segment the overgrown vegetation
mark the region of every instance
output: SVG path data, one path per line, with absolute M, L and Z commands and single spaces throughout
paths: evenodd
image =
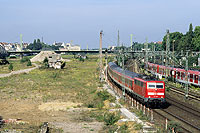
M 182 130 L 179 123 L 178 123 L 174 121 L 170 121 L 168 125 L 168 132 L 172 133 L 173 131 L 171 130 L 174 130 L 174 132 L 178 132 L 182 131 Z
M 22 63 L 30 61 L 31 60 L 27 57 L 23 57 L 20 61 Z
M 135 130 L 141 130 L 143 127 L 143 125 L 139 123 L 138 123 L 134 125 Z
M 113 102 L 115 101 L 115 97 L 113 97 L 106 91 L 105 90 L 97 92 L 93 100 L 87 104 L 87 107 L 90 108 L 95 108 L 102 109 L 104 105 L 104 103 L 102 103 L 106 100 L 110 100 L 108 101 Z
M 20 69 L 25 69 L 30 68 L 35 66 L 31 65 L 33 66 L 27 66 L 28 62 L 23 62 L 22 64 L 20 59 L 9 59 L 7 60 L 11 63 L 9 64 L 4 65 L 0 65 L 0 74 L 9 73 L 10 73 L 11 70 L 9 68 L 10 64 L 12 64 L 11 66 L 13 67 L 13 71 L 22 70 Z
M 46 56 L 45 59 L 43 61 L 43 66 L 41 67 L 45 68 L 48 68 L 49 67 L 48 58 Z
M 118 113 L 114 114 L 116 113 L 105 113 L 103 117 L 104 119 L 104 121 L 107 126 L 112 125 L 114 125 L 120 118 L 120 114 Z
M 28 66 L 32 66 L 32 64 L 30 60 L 28 60 L 27 65 Z
M 13 71 L 13 66 L 11 62 L 8 67 L 9 70 L 12 71 Z
M 126 122 L 125 124 L 124 124 L 120 127 L 118 131 L 121 133 L 129 133 L 128 126 Z

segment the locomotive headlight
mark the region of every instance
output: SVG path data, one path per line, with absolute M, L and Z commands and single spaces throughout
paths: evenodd
M 150 96 L 149 97 L 150 99 Z
M 163 98 L 163 96 L 160 97 Z

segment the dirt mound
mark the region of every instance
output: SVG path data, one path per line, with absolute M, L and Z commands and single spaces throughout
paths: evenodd
M 48 59 L 49 55 L 56 54 L 54 51 L 41 51 L 40 53 L 35 56 L 31 59 L 31 62 L 42 62 L 45 58 L 46 56 Z
M 76 107 L 82 105 L 79 103 L 65 102 L 47 102 L 49 103 L 44 103 L 40 105 L 39 106 L 39 110 L 44 111 L 62 111 L 66 110 L 70 108 Z

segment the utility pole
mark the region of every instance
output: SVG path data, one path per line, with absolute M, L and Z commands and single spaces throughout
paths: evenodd
M 117 47 L 116 51 L 117 55 L 117 59 L 118 65 L 119 65 L 121 61 L 120 60 L 120 47 L 119 49 L 120 45 L 120 40 L 119 31 L 118 29 L 118 34 Z
M 166 57 L 165 65 L 167 68 L 168 64 L 167 56 L 169 53 L 170 49 L 170 45 L 169 34 L 169 30 L 167 30 L 167 35 L 166 48 L 166 52 L 165 59 Z M 165 82 L 167 77 L 168 76 L 167 73 L 167 69 L 165 69 Z
M 148 44 L 147 39 L 146 37 L 145 48 L 145 66 L 147 69 L 148 63 Z
M 130 40 L 131 38 L 130 42 L 131 40 L 131 46 L 130 44 L 131 48 L 131 52 L 133 52 L 133 39 L 132 41 L 133 34 L 130 34 Z M 131 58 L 133 58 L 133 53 L 131 53 Z
M 120 41 L 119 30 L 118 31 L 118 40 L 117 47 L 121 46 L 120 45 Z
M 23 48 L 23 43 L 22 45 L 23 42 L 23 38 L 22 40 L 23 35 L 21 33 L 20 36 L 20 49 L 22 52 Z
M 88 43 L 87 45 L 87 52 L 88 50 Z
M 131 46 L 130 44 L 131 48 L 132 53 L 133 51 L 133 41 L 132 40 L 133 34 L 130 34 L 131 40 Z
M 124 56 L 124 47 L 122 47 L 122 67 L 123 71 L 122 84 L 124 84 L 122 87 L 123 95 L 124 100 L 126 100 L 125 97 L 126 99 L 125 94 L 125 86 L 124 88 L 125 84 L 125 77 L 124 78 L 125 72 L 125 65 L 124 67 L 125 63 L 124 59 L 125 61 Z
M 173 55 L 172 53 L 173 57 L 174 58 L 175 58 L 174 55 L 174 48 L 175 40 L 173 40 Z M 173 62 L 173 69 L 174 67 L 175 63 L 174 65 L 174 59 Z
M 103 32 L 101 29 L 100 34 L 100 43 L 99 56 L 100 60 L 99 64 L 100 72 L 100 77 L 99 75 L 100 78 L 101 83 L 103 80 L 103 76 L 102 71 L 103 73 L 103 68 L 102 55 L 102 36 Z
M 162 58 L 162 67 L 164 64 L 164 51 L 162 51 L 162 56 L 161 54 Z
M 186 76 L 187 80 L 185 81 L 187 81 L 185 85 L 185 98 L 188 99 L 188 81 L 189 83 L 188 79 L 189 81 L 188 75 L 189 77 L 188 72 L 188 52 L 186 52 Z
M 156 59 L 155 52 L 155 45 L 153 45 L 153 58 L 154 56 L 153 60 L 154 58 L 154 64 L 155 62 L 155 57 Z

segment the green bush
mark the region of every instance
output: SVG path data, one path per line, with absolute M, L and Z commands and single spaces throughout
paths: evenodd
M 48 68 L 49 66 L 48 62 L 48 58 L 46 56 L 45 59 L 43 61 L 44 68 Z
M 141 130 L 143 127 L 143 125 L 139 123 L 137 124 L 135 124 L 134 127 L 135 130 Z
M 12 71 L 13 71 L 13 66 L 11 62 L 10 65 L 8 67 L 9 70 Z
M 93 103 L 90 103 L 86 106 L 89 108 L 94 108 L 95 107 Z
M 28 60 L 27 66 L 32 66 L 32 64 L 30 60 Z
M 105 112 L 107 113 L 99 112 L 92 112 L 90 116 L 91 117 L 95 118 L 97 121 L 101 122 L 105 122 L 106 126 L 110 126 L 115 124 L 120 118 L 120 113 L 118 112 L 117 114 L 113 113 L 109 113 Z
M 128 126 L 126 122 L 125 124 L 120 127 L 119 130 L 120 133 L 129 133 Z
M 99 97 L 104 101 L 109 99 L 110 95 L 107 91 L 103 90 L 105 91 L 101 91 L 97 93 L 98 97 Z
M 84 60 L 81 56 L 79 59 L 79 61 L 85 62 L 84 61 Z
M 30 59 L 27 57 L 23 57 L 20 61 L 21 63 L 28 62 Z
M 43 63 L 48 63 L 48 58 L 46 56 L 45 59 L 44 58 Z
M 175 132 L 179 132 L 183 129 L 180 128 L 180 124 L 174 121 L 170 121 L 168 124 L 168 131 L 171 132 L 172 132 L 172 130 L 173 128 Z
M 104 121 L 107 126 L 110 125 L 112 125 L 120 119 L 120 115 L 118 112 L 117 114 L 113 113 L 105 113 L 104 116 Z
M 61 64 L 61 68 L 62 70 L 65 66 L 66 64 L 67 63 L 62 61 Z

